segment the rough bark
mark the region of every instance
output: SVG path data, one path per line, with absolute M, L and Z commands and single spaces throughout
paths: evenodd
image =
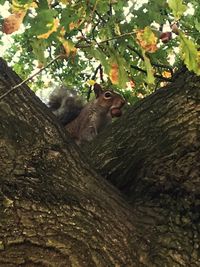
M 111 185 L 95 173 L 85 160 L 85 157 L 71 141 L 68 136 L 56 122 L 54 117 L 26 86 L 6 96 L 0 103 L 0 244 L 0 266 L 125 266 L 146 267 L 199 266 L 199 199 L 198 154 L 199 149 L 198 136 L 199 132 L 198 125 L 199 91 L 197 87 L 199 80 L 190 74 L 186 74 L 180 86 L 176 83 L 170 88 L 162 89 L 135 106 L 126 115 L 103 134 L 88 148 L 92 155 L 92 161 L 101 173 L 119 187 L 133 207 L 131 208 L 127 203 Z M 11 86 L 20 82 L 19 78 L 5 66 L 4 62 L 0 60 L 0 96 Z M 185 83 L 193 84 L 193 88 L 185 89 Z M 191 158 L 196 166 L 192 168 Z M 191 170 L 187 174 L 186 169 Z
M 183 69 L 176 78 L 174 83 L 163 88 L 141 101 L 127 112 L 120 121 L 115 123 L 84 149 L 90 155 L 91 161 L 95 169 L 120 189 L 134 209 L 134 214 L 137 219 L 137 230 L 148 233 L 145 237 L 151 247 L 151 256 L 155 266 L 200 266 L 200 217 L 199 213 L 200 203 L 200 78 Z
M 139 237 L 136 233 L 134 225 L 134 218 L 129 206 L 125 202 L 115 188 L 95 173 L 85 161 L 77 146 L 73 144 L 69 137 L 57 123 L 53 115 L 41 102 L 27 86 L 22 86 L 4 97 L 0 102 L 0 242 L 0 266 L 66 266 L 92 266 L 140 266 L 137 250 L 133 248 Z M 21 80 L 7 66 L 1 59 L 0 64 L 0 95 L 4 94 L 13 85 L 18 84 Z

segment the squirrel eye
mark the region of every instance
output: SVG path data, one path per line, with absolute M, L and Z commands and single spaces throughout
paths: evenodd
M 108 91 L 104 93 L 105 98 L 111 98 L 112 97 L 112 93 L 109 91 Z

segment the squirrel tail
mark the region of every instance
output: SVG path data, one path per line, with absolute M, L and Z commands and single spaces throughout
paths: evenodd
M 49 105 L 49 107 L 56 116 L 61 123 L 61 124 L 65 126 L 66 125 L 76 118 L 80 113 L 84 105 L 83 101 L 77 94 L 75 90 L 71 90 L 65 87 L 66 86 L 62 86 L 57 88 L 53 91 L 49 97 L 48 107 Z

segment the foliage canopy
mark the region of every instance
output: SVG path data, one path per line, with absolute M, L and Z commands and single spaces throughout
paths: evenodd
M 174 72 L 183 64 L 199 75 L 200 71 L 199 33 L 200 29 L 200 7 L 197 0 L 190 1 L 176 0 L 129 1 L 117 0 L 65 0 L 55 1 L 45 0 L 39 1 L 25 0 L 1 1 L 0 4 L 9 7 L 10 15 L 1 19 L 2 23 L 1 45 L 5 45 L 5 36 L 11 34 L 14 41 L 4 54 L 4 58 L 10 63 L 18 74 L 24 79 L 31 75 L 32 71 L 47 64 L 58 55 L 62 55 L 29 85 L 34 89 L 49 86 L 49 81 L 56 81 L 77 87 L 84 91 L 97 79 L 123 91 L 129 101 L 133 101 L 139 96 L 143 96 L 161 86 L 163 82 L 171 82 Z M 48 81 L 44 82 L 44 76 L 50 77 Z

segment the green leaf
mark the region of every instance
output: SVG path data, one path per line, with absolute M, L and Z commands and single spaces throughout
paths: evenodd
M 153 69 L 151 64 L 150 61 L 150 60 L 146 55 L 144 50 L 142 50 L 142 54 L 144 59 L 145 67 L 146 67 L 147 75 L 146 82 L 149 84 L 154 84 L 155 80 L 153 73 Z
M 93 4 L 95 7 L 96 2 L 97 4 L 97 6 L 96 7 L 98 11 L 101 11 L 99 12 L 103 14 L 107 12 L 108 12 L 109 8 L 109 4 L 107 0 L 95 1 L 97 0 L 95 0 Z
M 114 52 L 111 57 L 109 61 L 109 65 L 110 69 L 109 73 L 107 73 L 109 76 L 113 84 L 117 84 L 119 88 L 125 88 L 127 83 L 129 79 L 128 78 L 126 67 L 126 62 L 123 57 L 120 56 L 120 55 L 115 52 Z M 113 79 L 110 77 L 112 77 L 112 73 L 113 73 L 115 77 L 116 75 L 118 76 Z M 114 70 L 113 68 L 114 66 Z
M 194 21 L 195 27 L 198 32 L 200 32 L 200 23 L 196 18 Z
M 70 30 L 69 26 L 71 22 L 75 22 L 78 21 L 79 17 L 77 15 L 75 11 L 72 17 L 71 13 L 72 15 L 72 9 L 69 8 L 71 7 L 68 7 L 62 11 L 61 16 L 60 22 L 61 26 L 63 26 L 67 33 L 71 31 Z
M 115 0 L 117 1 L 113 1 L 113 3 L 111 2 L 113 6 L 114 10 L 118 11 L 122 10 L 125 5 L 125 8 L 128 4 L 128 1 L 121 1 Z
M 39 39 L 41 40 L 37 39 L 34 39 L 31 43 L 33 50 L 33 52 L 38 60 L 38 61 L 44 65 L 46 64 L 46 59 L 44 55 L 45 47 L 46 49 L 45 42 L 46 41 Z
M 127 65 L 125 59 L 118 54 L 113 50 L 110 49 L 109 52 L 109 58 L 106 57 L 106 56 L 101 50 L 93 48 L 89 48 L 88 51 L 92 57 L 93 56 L 95 59 L 99 60 L 103 67 L 106 74 L 110 77 L 112 76 L 111 72 L 118 77 L 116 79 L 114 83 L 115 84 L 117 84 L 120 88 L 124 88 L 126 85 L 127 80 L 128 82 L 128 77 L 126 69 Z M 115 71 L 113 65 L 117 66 Z M 113 83 L 112 79 L 111 80 Z
M 32 3 L 34 1 L 30 0 L 26 1 L 28 0 L 18 0 L 16 1 L 11 1 L 13 2 L 23 6 L 23 5 Z
M 48 1 L 46 0 L 40 0 L 39 2 L 38 0 L 38 5 L 40 9 L 48 9 Z
M 179 35 L 181 43 L 180 44 L 180 49 L 183 60 L 187 67 L 190 71 L 194 71 L 196 74 L 200 75 L 200 61 L 198 56 L 198 52 L 196 47 L 193 41 L 185 37 L 185 35 L 181 32 L 180 31 Z
M 172 10 L 174 16 L 176 20 L 180 19 L 180 18 L 187 9 L 187 7 L 185 4 L 184 5 L 182 0 L 168 0 L 168 4 L 169 6 Z
M 87 50 L 91 56 L 100 61 L 100 62 L 104 68 L 105 72 L 108 73 L 109 73 L 110 67 L 109 69 L 109 64 L 105 54 L 101 51 L 102 50 L 97 49 L 90 47 L 92 48 L 87 49 Z
M 61 47 L 60 38 L 63 33 L 65 40 L 71 40 L 75 45 L 80 46 L 76 55 L 72 60 L 68 60 L 67 67 L 65 59 L 54 66 L 49 67 L 47 71 L 56 82 L 60 79 L 65 81 L 71 85 L 82 88 L 88 76 L 92 76 L 95 67 L 94 60 L 102 64 L 104 71 L 104 75 L 108 74 L 111 79 L 116 83 L 116 87 L 123 87 L 126 81 L 126 77 L 128 72 L 128 78 L 135 81 L 136 87 L 130 93 L 137 95 L 139 88 L 144 90 L 143 95 L 149 94 L 150 91 L 144 85 L 144 73 L 140 72 L 141 64 L 147 73 L 145 78 L 148 83 L 154 83 L 154 72 L 161 71 L 161 69 L 150 65 L 156 63 L 159 65 L 169 65 L 168 59 L 172 56 L 174 57 L 173 67 L 179 68 L 182 57 L 189 69 L 193 70 L 198 73 L 198 53 L 196 44 L 200 44 L 200 9 L 199 0 L 185 1 L 187 0 L 177 0 L 169 1 L 161 0 L 143 1 L 140 6 L 136 4 L 140 1 L 106 0 L 74 1 L 70 0 L 49 1 L 45 0 L 38 1 L 28 0 L 18 0 L 6 1 L 0 0 L 1 5 L 6 2 L 10 11 L 15 2 L 16 9 L 19 4 L 19 10 L 26 10 L 30 7 L 30 3 L 37 2 L 37 7 L 30 8 L 24 18 L 23 23 L 25 27 L 24 32 L 20 32 L 10 37 L 15 39 L 12 44 L 6 44 L 3 33 L 0 33 L 0 43 L 6 50 L 3 56 L 13 67 L 14 63 L 16 68 L 21 77 L 25 78 L 31 74 L 33 66 L 32 62 L 36 57 L 41 63 L 45 64 L 44 51 L 54 58 L 57 55 L 61 52 Z M 187 30 L 187 35 L 183 36 L 178 35 L 167 43 L 161 43 L 158 50 L 150 55 L 146 52 L 144 56 L 144 61 L 141 60 L 142 53 L 138 48 L 138 44 L 133 36 L 125 34 L 143 29 L 148 26 L 151 26 L 151 30 L 159 31 L 159 25 L 165 25 L 167 21 L 171 21 L 182 16 L 179 29 Z M 38 39 L 38 36 L 48 34 L 55 25 L 55 18 L 61 20 L 57 24 L 58 28 L 49 35 L 48 39 Z M 185 16 L 184 12 L 188 3 L 193 9 L 194 14 Z M 19 59 L 16 66 L 16 57 L 13 56 L 19 51 Z M 3 17 L 0 17 L 0 24 L 3 24 Z M 150 31 L 145 35 L 147 40 L 152 39 L 147 37 Z M 132 64 L 139 69 L 131 68 Z M 61 2 L 69 3 L 63 6 Z M 65 32 L 60 30 L 64 28 Z M 81 52 L 84 52 L 84 58 Z M 93 46 L 89 48 L 86 46 Z
M 37 35 L 39 35 L 45 33 L 49 31 L 49 29 L 48 25 L 52 23 L 57 13 L 57 11 L 55 10 L 45 9 L 41 9 L 43 10 L 39 10 L 38 14 L 32 21 L 31 26 L 31 30 L 30 30 L 34 36 Z

